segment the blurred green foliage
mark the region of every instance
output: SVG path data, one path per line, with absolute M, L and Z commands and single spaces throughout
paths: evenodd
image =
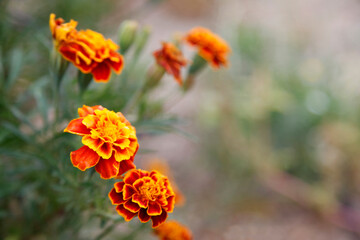
M 320 214 L 340 226 L 356 232 L 357 220 L 350 220 L 341 217 L 333 219 L 329 215 L 344 216 L 343 207 L 357 207 L 360 194 L 359 161 L 360 127 L 359 102 L 357 96 L 339 90 L 337 66 L 330 60 L 305 51 L 306 46 L 298 45 L 292 42 L 281 45 L 273 38 L 259 28 L 241 25 L 233 38 L 233 55 L 231 61 L 232 66 L 229 72 L 222 72 L 209 77 L 211 83 L 206 96 L 207 101 L 202 102 L 202 110 L 199 114 L 200 125 L 204 128 L 202 132 L 204 145 L 203 155 L 214 179 L 213 184 L 217 186 L 219 202 L 226 208 L 232 209 L 253 204 L 255 199 L 262 201 L 269 188 Z M 271 197 L 266 200 L 271 203 Z

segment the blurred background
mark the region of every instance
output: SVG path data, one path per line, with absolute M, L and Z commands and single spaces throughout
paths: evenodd
M 44 47 L 51 39 L 48 27 L 48 16 L 52 12 L 66 20 L 76 19 L 81 29 L 90 28 L 116 40 L 118 25 L 128 19 L 138 21 L 140 25 L 151 25 L 152 33 L 144 52 L 134 70 L 141 70 L 153 61 L 151 53 L 160 47 L 160 42 L 173 38 L 175 34 L 183 34 L 195 26 L 203 26 L 218 34 L 228 42 L 232 49 L 229 68 L 214 71 L 209 67 L 197 78 L 193 89 L 182 98 L 170 98 L 164 107 L 167 114 L 180 117 L 175 127 L 180 131 L 165 134 L 140 137 L 140 146 L 148 151 L 139 152 L 136 159 L 138 168 L 146 168 L 155 159 L 161 159 L 168 164 L 179 188 L 187 199 L 183 207 L 178 207 L 170 217 L 176 219 L 191 229 L 195 239 L 224 240 L 253 240 L 272 239 L 281 240 L 326 239 L 343 240 L 360 239 L 360 7 L 359 0 L 271 0 L 161 0 L 105 1 L 85 0 L 40 1 L 2 0 L 0 4 L 0 20 L 5 21 L 0 30 L 1 56 L 12 56 L 9 65 L 22 62 L 20 74 L 16 76 L 22 84 L 13 92 L 14 96 L 47 70 L 48 53 Z M 160 89 L 153 93 L 154 98 L 163 98 L 176 90 L 177 86 L 171 77 L 167 77 Z M 2 222 L 6 219 L 8 206 L 3 205 L 0 214 Z M 84 228 L 81 236 L 91 236 L 93 229 Z M 190 48 L 184 47 L 185 57 L 190 58 Z M 4 176 L 8 173 L 5 166 L 1 166 L 0 173 Z M 115 233 L 107 239 L 117 239 Z

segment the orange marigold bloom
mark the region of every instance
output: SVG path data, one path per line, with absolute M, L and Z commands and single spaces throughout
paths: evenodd
M 199 51 L 199 55 L 207 61 L 211 63 L 214 68 L 219 68 L 221 65 L 226 66 L 228 65 L 227 55 L 231 50 L 227 43 L 221 38 L 217 35 L 213 33 L 209 30 L 205 28 L 200 27 L 196 27 L 191 30 L 184 39 L 191 45 L 197 47 Z
M 172 220 L 173 221 L 168 221 L 158 227 L 154 230 L 156 235 L 158 235 L 159 239 L 162 240 L 192 240 L 192 234 L 190 230 L 186 227 L 177 222 Z
M 181 85 L 182 85 L 182 79 L 180 73 L 181 67 L 184 67 L 187 63 L 187 62 L 182 53 L 174 44 L 166 42 L 162 42 L 162 48 L 154 52 L 153 54 L 155 58 L 157 63 L 165 69 L 167 73 L 173 75 L 176 81 Z
M 51 14 L 50 17 L 49 24 L 55 46 L 65 59 L 71 62 L 84 73 L 91 73 L 97 82 L 107 82 L 110 78 L 112 68 L 118 75 L 122 70 L 124 63 L 123 56 L 116 51 L 120 48 L 110 39 L 105 39 L 103 35 L 88 29 L 78 31 L 76 30 L 77 22 L 72 20 L 68 23 L 64 23 L 64 19 L 60 18 L 56 19 L 55 14 Z
M 126 221 L 129 221 L 137 215 L 141 222 L 147 222 L 151 219 L 153 228 L 157 227 L 167 219 L 168 214 L 173 211 L 175 200 L 175 195 L 169 182 L 168 178 L 156 171 L 149 172 L 144 170 L 136 169 L 128 172 L 124 177 L 123 182 L 118 182 L 114 184 L 114 188 L 109 192 L 109 197 L 113 205 L 117 205 L 116 209 L 119 215 L 123 216 Z
M 79 117 L 71 121 L 64 131 L 82 136 L 82 142 L 84 146 L 70 154 L 71 161 L 73 165 L 83 171 L 87 169 L 95 166 L 95 170 L 100 174 L 101 178 L 107 179 L 119 176 L 129 170 L 135 168 L 133 161 L 139 146 L 136 135 L 136 130 L 126 119 L 121 112 L 116 113 L 105 108 L 99 105 L 91 107 L 85 105 L 78 109 Z

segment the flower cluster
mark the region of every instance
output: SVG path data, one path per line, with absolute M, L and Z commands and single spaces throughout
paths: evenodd
M 182 85 L 182 79 L 180 75 L 180 71 L 181 67 L 184 67 L 187 63 L 187 62 L 182 53 L 174 44 L 166 42 L 162 42 L 162 48 L 154 52 L 153 54 L 155 58 L 157 63 L 165 69 L 167 73 L 173 75 L 176 81 L 181 85 Z
M 71 62 L 84 73 L 91 73 L 96 81 L 101 82 L 107 82 L 110 78 L 112 68 L 118 75 L 122 70 L 124 63 L 123 57 L 116 51 L 120 48 L 110 39 L 105 39 L 103 35 L 94 31 L 88 29 L 78 31 L 76 30 L 77 22 L 72 20 L 68 23 L 64 23 L 64 20 L 60 18 L 56 19 L 56 15 L 51 13 L 49 23 L 51 32 L 54 40 L 54 44 L 56 48 L 62 55 L 66 59 Z
M 192 235 L 190 230 L 176 221 L 171 220 L 173 221 L 168 221 L 165 223 L 154 229 L 155 234 L 158 236 L 160 240 L 192 240 Z
M 127 172 L 122 182 L 118 182 L 114 184 L 114 188 L 110 191 L 109 196 L 113 205 L 117 205 L 116 210 L 127 221 L 129 221 L 137 215 L 141 222 L 147 222 L 151 219 L 154 228 L 160 225 L 167 219 L 168 213 L 172 213 L 175 202 L 175 195 L 167 178 L 158 172 L 156 171 L 149 172 L 139 169 L 138 169 Z
M 152 167 L 153 171 L 149 172 L 144 170 L 137 169 L 133 162 L 139 146 L 135 128 L 129 122 L 122 113 L 109 110 L 99 105 L 90 107 L 85 105 L 78 109 L 79 117 L 70 121 L 64 131 L 81 136 L 83 145 L 77 150 L 70 153 L 70 158 L 73 165 L 83 171 L 93 166 L 103 179 L 117 178 L 123 180 L 115 183 L 113 189 L 107 194 L 118 212 L 127 222 L 137 216 L 141 222 L 147 222 L 151 219 L 156 234 L 163 240 L 192 240 L 192 235 L 188 229 L 175 221 L 170 221 L 164 224 L 167 218 L 168 214 L 172 212 L 176 201 L 181 204 L 185 199 L 175 183 L 171 187 L 167 174 L 171 180 L 171 174 L 167 166 L 161 163 Z M 112 68 L 116 73 L 120 73 L 123 67 L 123 57 L 116 51 L 120 48 L 109 39 L 105 39 L 102 34 L 89 30 L 77 30 L 77 21 L 71 20 L 66 24 L 62 18 L 56 19 L 55 14 L 51 14 L 49 23 L 55 47 L 65 59 L 71 62 L 84 73 L 91 73 L 96 81 L 106 81 L 110 79 Z M 227 65 L 227 54 L 231 51 L 224 40 L 206 29 L 198 27 L 193 29 L 186 35 L 186 41 L 199 49 L 199 53 L 195 55 L 198 62 L 191 66 L 184 84 L 189 87 L 196 72 L 206 65 L 206 60 L 215 68 Z M 158 84 L 165 72 L 174 76 L 175 80 L 182 86 L 181 69 L 186 66 L 187 62 L 182 53 L 174 44 L 167 42 L 162 42 L 162 48 L 153 53 L 157 64 L 151 73 L 148 81 L 143 89 L 150 89 Z M 125 31 L 133 37 L 135 27 L 133 26 Z M 126 43 L 126 49 L 132 44 Z M 140 96 L 145 95 L 144 91 Z
M 94 166 L 96 170 L 102 178 L 107 179 L 118 176 L 135 167 L 133 163 L 134 158 L 139 146 L 136 135 L 136 130 L 126 119 L 121 112 L 116 113 L 101 106 L 90 107 L 85 105 L 78 109 L 79 117 L 70 122 L 64 131 L 82 136 L 82 143 L 85 145 L 76 151 L 71 152 L 70 157 L 73 165 L 83 171 Z
M 230 51 L 230 48 L 226 42 L 221 38 L 209 30 L 205 28 L 200 27 L 196 27 L 189 31 L 185 38 L 186 41 L 191 45 L 197 47 L 199 51 L 199 55 L 209 62 L 214 68 L 218 68 L 221 66 L 227 66 L 228 64 L 227 56 Z

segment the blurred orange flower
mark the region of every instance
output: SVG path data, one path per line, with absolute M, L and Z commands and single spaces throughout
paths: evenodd
M 55 14 L 51 14 L 50 17 L 49 24 L 56 49 L 61 53 L 64 58 L 71 62 L 84 73 L 91 73 L 97 82 L 107 82 L 110 78 L 112 68 L 118 75 L 122 70 L 124 63 L 123 56 L 116 51 L 120 48 L 110 39 L 105 39 L 103 35 L 88 29 L 89 30 L 82 30 L 78 31 L 76 30 L 77 22 L 73 20 L 66 24 L 62 18 L 54 19 L 56 18 Z
M 192 238 L 192 234 L 190 230 L 176 221 L 171 220 L 173 221 L 168 221 L 158 227 L 154 229 L 156 235 L 158 235 L 159 239 L 162 240 L 191 240 Z
M 135 168 L 133 161 L 139 145 L 137 139 L 135 129 L 120 112 L 116 113 L 105 108 L 99 105 L 91 107 L 85 105 L 77 110 L 80 117 L 71 121 L 64 131 L 82 136 L 82 142 L 84 146 L 70 154 L 71 161 L 73 165 L 83 171 L 87 169 L 95 166 L 95 170 L 100 174 L 101 178 L 107 179 L 119 176 L 129 170 Z
M 123 182 L 118 182 L 114 184 L 114 188 L 109 192 L 109 197 L 113 205 L 117 205 L 116 209 L 119 215 L 123 216 L 126 221 L 129 221 L 137 215 L 141 222 L 147 222 L 151 219 L 153 228 L 157 227 L 167 219 L 168 214 L 173 211 L 175 200 L 175 195 L 169 183 L 168 178 L 156 171 L 150 172 L 138 169 L 135 169 L 128 172 L 124 177 Z
M 158 64 L 164 68 L 168 74 L 169 74 L 173 75 L 176 81 L 181 85 L 182 85 L 182 79 L 180 75 L 181 66 L 182 67 L 184 67 L 187 63 L 187 62 L 182 53 L 174 44 L 166 42 L 162 42 L 162 48 L 154 52 L 153 54 Z
M 172 187 L 175 194 L 175 205 L 180 206 L 184 204 L 186 200 L 184 195 L 179 188 L 174 180 L 174 178 L 171 170 L 167 163 L 165 161 L 158 159 L 152 159 L 149 163 L 147 167 L 149 169 L 155 170 L 168 177 L 168 178 L 171 182 Z
M 209 62 L 214 68 L 218 68 L 221 66 L 227 66 L 228 64 L 227 56 L 231 50 L 227 43 L 221 38 L 217 35 L 213 33 L 209 30 L 205 28 L 199 27 L 194 28 L 186 35 L 185 40 L 191 45 L 197 47 L 199 51 L 199 55 Z

